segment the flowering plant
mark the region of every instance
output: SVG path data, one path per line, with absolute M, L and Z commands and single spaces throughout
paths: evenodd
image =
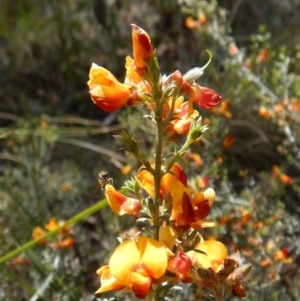
M 99 180 L 112 211 L 119 215 L 129 214 L 133 216 L 140 231 L 133 237 L 127 236 L 114 251 L 107 265 L 100 268 L 97 272 L 100 277 L 101 286 L 96 293 L 101 293 L 112 290 L 132 291 L 137 298 L 148 298 L 148 300 L 164 300 L 168 295 L 172 287 L 180 283 L 193 284 L 197 287 L 194 297 L 203 298 L 207 294 L 213 295 L 217 299 L 224 299 L 230 294 L 240 297 L 245 297 L 242 282 L 251 270 L 251 264 L 245 264 L 239 253 L 228 256 L 227 249 L 220 241 L 204 239 L 198 230 L 216 225 L 211 221 L 206 219 L 217 197 L 212 187 L 199 192 L 189 188 L 187 176 L 178 162 L 185 154 L 191 144 L 200 139 L 207 126 L 202 124 L 198 111 L 194 109 L 193 104 L 202 109 L 212 108 L 221 102 L 221 97 L 212 89 L 201 86 L 195 82 L 201 76 L 208 64 L 201 68 L 193 68 L 184 75 L 178 70 L 167 76 L 161 76 L 157 56 L 147 32 L 132 24 L 133 57 L 126 57 L 126 75 L 124 83 L 120 83 L 108 70 L 95 64 L 91 68 L 88 84 L 92 100 L 104 111 L 113 112 L 125 106 L 145 105 L 149 112 L 146 117 L 151 120 L 155 129 L 155 156 L 150 160 L 141 154 L 138 143 L 131 134 L 124 131 L 115 137 L 123 143 L 125 150 L 134 154 L 141 166 L 135 178 L 125 182 L 125 194 L 117 191 L 105 172 Z M 181 146 L 176 144 L 179 136 L 185 136 L 185 141 Z M 168 145 L 175 145 L 175 150 L 168 154 Z

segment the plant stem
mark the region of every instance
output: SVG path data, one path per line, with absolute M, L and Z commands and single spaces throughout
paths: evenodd
M 158 83 L 153 84 L 153 95 L 156 103 L 155 118 L 156 133 L 155 140 L 155 163 L 154 172 L 153 177 L 154 175 L 154 197 L 155 215 L 153 218 L 153 222 L 156 227 L 155 235 L 155 239 L 159 240 L 159 216 L 160 194 L 160 188 L 162 173 L 161 164 L 162 166 L 162 157 L 163 135 L 164 125 L 162 117 L 162 107 L 163 105 L 161 99 L 162 95 L 161 90 Z

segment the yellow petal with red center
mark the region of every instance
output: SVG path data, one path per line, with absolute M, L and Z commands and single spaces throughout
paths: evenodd
M 200 251 L 202 251 L 206 254 L 199 253 L 195 251 L 190 251 L 187 253 L 190 257 L 194 263 L 198 263 L 202 267 L 205 269 L 211 268 L 216 272 L 218 272 L 222 265 L 228 254 L 226 248 L 221 242 L 213 240 L 209 240 L 197 244 L 194 248 Z
M 137 242 L 133 241 L 128 241 L 123 243 L 119 245 L 115 251 L 110 259 L 109 264 L 111 274 L 116 278 L 119 283 L 126 285 L 132 285 L 132 279 L 129 284 L 128 275 L 132 272 L 136 272 L 144 276 L 149 276 L 155 279 L 160 278 L 164 273 L 166 269 L 167 265 L 167 255 L 164 245 L 150 238 L 144 237 L 139 237 Z
M 115 189 L 112 185 L 108 184 L 105 187 L 105 194 L 108 202 L 113 212 L 119 215 L 130 214 L 137 214 L 141 208 L 141 204 L 139 200 L 134 198 L 127 197 L 119 192 L 115 190 Z
M 100 293 L 105 292 L 111 290 L 119 290 L 125 287 L 116 281 L 116 278 L 111 275 L 108 264 L 106 265 L 97 270 L 97 274 L 100 276 L 101 286 L 96 292 L 96 293 Z

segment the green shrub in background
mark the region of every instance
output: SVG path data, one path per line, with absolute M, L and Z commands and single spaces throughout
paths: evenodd
M 185 161 L 198 187 L 208 182 L 217 189 L 219 201 L 211 212 L 221 225 L 210 234 L 223 240 L 232 250 L 239 249 L 248 260 L 254 264 L 254 270 L 246 286 L 248 300 L 297 300 L 299 296 L 299 279 L 297 272 L 299 261 L 299 125 L 300 93 L 299 38 L 296 31 L 299 14 L 299 1 L 266 1 L 260 7 L 253 1 L 95 1 L 20 1 L 13 3 L 3 0 L 0 6 L 0 133 L 1 256 L 30 240 L 32 231 L 37 226 L 44 226 L 52 216 L 64 221 L 96 202 L 98 198 L 92 194 L 98 171 L 107 170 L 113 177 L 115 182 L 122 182 L 118 169 L 130 162 L 134 170 L 135 160 L 110 143 L 110 137 L 124 127 L 138 128 L 139 124 L 127 123 L 134 113 L 124 110 L 112 119 L 102 114 L 89 99 L 86 85 L 88 70 L 92 61 L 109 69 L 122 80 L 124 76 L 124 56 L 131 52 L 129 24 L 134 22 L 148 31 L 157 50 L 163 70 L 166 74 L 176 69 L 186 71 L 192 66 L 201 66 L 207 60 L 206 49 L 212 52 L 213 60 L 200 83 L 212 87 L 223 96 L 223 108 L 204 114 L 211 130 L 205 133 L 204 140 L 195 146 Z M 59 251 L 51 247 L 36 246 L 21 254 L 31 265 L 15 265 L 11 260 L 1 264 L 1 300 L 94 300 L 94 292 L 99 285 L 95 270 L 107 260 L 107 253 L 117 242 L 112 238 L 130 227 L 130 221 L 117 222 L 107 209 L 103 210 L 73 227 L 75 244 L 72 248 Z M 151 148 L 153 132 L 146 135 L 141 131 L 140 141 Z M 202 165 L 195 159 L 200 152 L 202 156 Z

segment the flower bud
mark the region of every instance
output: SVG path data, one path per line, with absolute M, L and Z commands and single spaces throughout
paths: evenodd
M 131 24 L 132 28 L 133 54 L 134 52 L 134 64 L 137 69 L 142 69 L 147 67 L 147 66 L 145 62 L 148 61 L 151 57 L 153 53 L 151 42 L 149 35 L 145 31 L 134 24 Z
M 179 250 L 177 254 L 169 259 L 168 264 L 167 270 L 168 270 L 174 273 L 183 275 L 187 274 L 190 270 L 192 266 L 192 262 L 189 256 L 181 250 Z

